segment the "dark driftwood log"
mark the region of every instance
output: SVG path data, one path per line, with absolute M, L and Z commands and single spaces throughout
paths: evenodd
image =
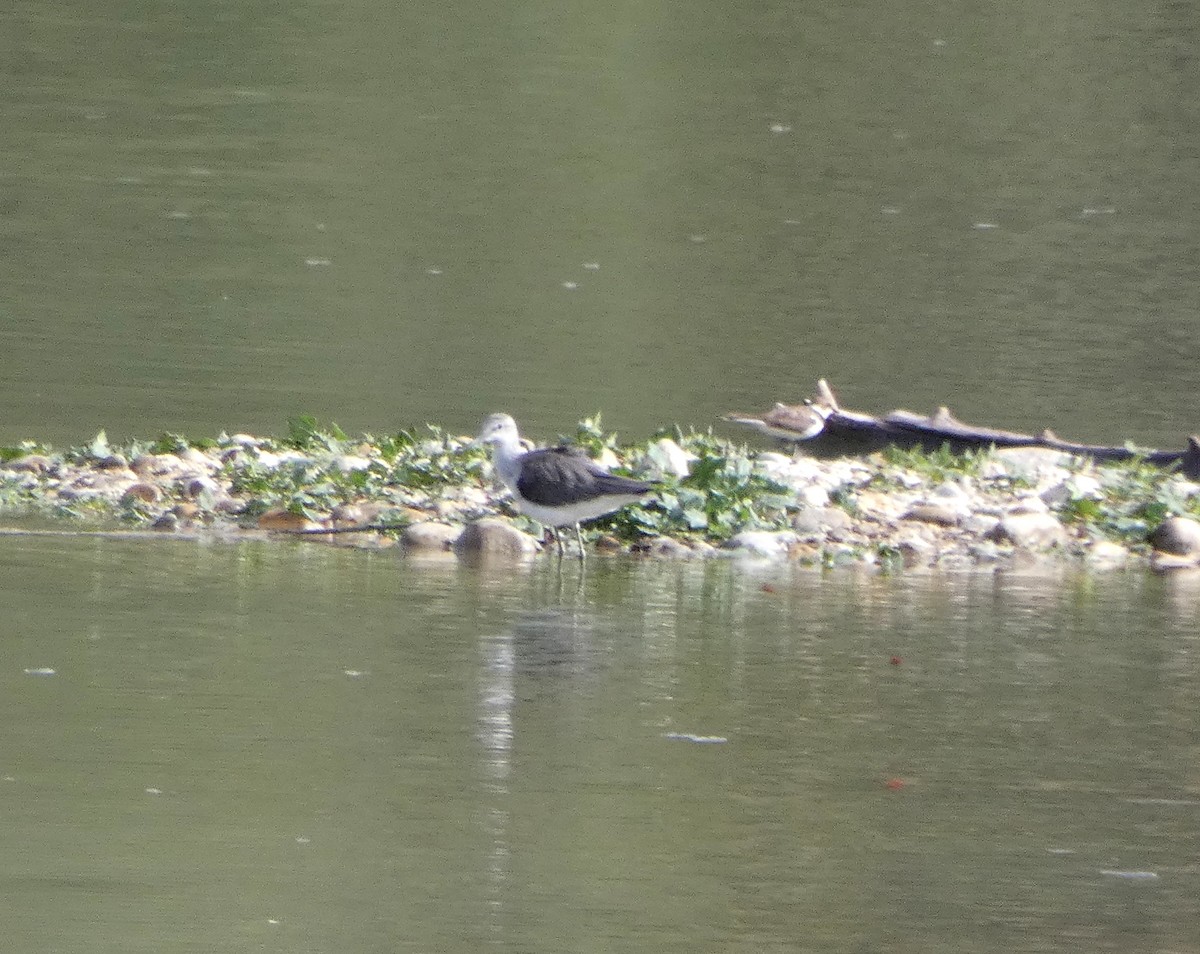
M 1200 437 L 1192 435 L 1183 451 L 1138 450 L 1125 447 L 1081 444 L 1063 440 L 1048 429 L 1036 436 L 1005 430 L 971 425 L 959 420 L 944 406 L 928 417 L 905 410 L 894 410 L 882 418 L 841 408 L 832 389 L 822 378 L 813 398 L 797 406 L 778 405 L 763 415 L 728 415 L 726 419 L 783 439 L 803 443 L 805 449 L 818 456 L 833 456 L 868 452 L 890 446 L 936 451 L 944 446 L 957 453 L 992 448 L 1039 448 L 1089 457 L 1103 462 L 1142 459 L 1161 467 L 1177 466 L 1188 478 L 1200 478 Z M 802 432 L 793 425 L 798 421 L 810 424 Z

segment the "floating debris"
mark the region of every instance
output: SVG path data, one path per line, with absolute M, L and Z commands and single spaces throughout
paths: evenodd
M 722 744 L 728 741 L 727 737 L 717 736 L 704 736 L 687 733 L 673 732 L 663 733 L 663 738 L 675 741 L 685 741 L 698 744 Z
M 1130 804 L 1145 805 L 1174 806 L 1191 806 L 1200 805 L 1200 800 L 1194 799 L 1164 798 L 1158 797 L 1144 797 L 1140 798 L 1128 798 L 1123 800 Z

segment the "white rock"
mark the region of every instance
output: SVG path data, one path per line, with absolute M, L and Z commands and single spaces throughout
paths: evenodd
M 1131 552 L 1125 547 L 1112 541 L 1098 540 L 1087 551 L 1087 560 L 1091 563 L 1103 566 L 1121 566 L 1128 562 Z
M 1184 478 L 1176 478 L 1166 482 L 1165 490 L 1178 496 L 1183 499 L 1187 499 L 1200 494 L 1200 483 L 1195 482 Z
M 648 455 L 660 473 L 678 478 L 686 477 L 690 472 L 690 464 L 697 456 L 686 451 L 672 439 L 662 438 L 650 445 L 648 449 Z
M 1193 556 L 1200 555 L 1200 522 L 1190 518 L 1175 516 L 1164 521 L 1149 535 L 1149 540 L 1155 551 L 1180 556 Z
M 220 493 L 220 487 L 214 480 L 207 476 L 197 476 L 193 477 L 185 477 L 177 482 L 187 497 L 194 499 L 206 495 L 213 498 Z
M 369 458 L 353 455 L 340 455 L 335 458 L 334 463 L 338 470 L 343 473 L 347 473 L 369 469 L 372 463 Z
M 989 537 L 994 533 L 1000 521 L 999 517 L 981 512 L 976 512 L 965 518 L 960 525 L 961 530 L 980 537 Z
M 464 529 L 460 527 L 434 521 L 426 521 L 408 526 L 401 532 L 400 543 L 406 549 L 428 551 L 449 551 Z
M 1048 514 L 1049 509 L 1042 497 L 1036 496 L 1027 496 L 1020 499 L 1010 508 L 1009 513 L 1013 515 L 1024 514 Z
M 827 489 L 817 484 L 811 484 L 800 489 L 797 496 L 799 501 L 807 508 L 824 508 L 830 504 L 830 496 Z
M 1104 496 L 1100 481 L 1090 474 L 1075 474 L 1065 480 L 1054 483 L 1039 494 L 1039 498 L 1049 507 L 1061 507 L 1074 500 L 1087 499 L 1099 500 Z
M 468 524 L 454 542 L 454 549 L 460 556 L 478 558 L 523 559 L 537 552 L 539 543 L 531 536 L 524 533 L 502 519 L 493 517 L 486 517 Z
M 725 541 L 724 548 L 739 551 L 748 555 L 772 558 L 782 558 L 786 556 L 790 548 L 798 542 L 798 535 L 789 531 L 744 531 Z
M 611 448 L 606 447 L 601 450 L 600 455 L 595 459 L 596 463 L 605 470 L 610 470 L 622 466 L 622 462 Z
M 207 469 L 215 469 L 219 463 L 197 448 L 193 447 L 188 447 L 177 455 L 183 462 Z
M 1002 519 L 989 536 L 997 542 L 1007 542 L 1021 548 L 1030 549 L 1048 549 L 1065 545 L 1068 538 L 1067 531 L 1057 519 L 1048 513 L 1030 512 L 1020 512 L 1010 514 Z
M 643 552 L 649 557 L 668 559 L 692 559 L 698 556 L 703 556 L 707 553 L 695 549 L 680 541 L 667 537 L 659 537 L 650 541 L 646 546 Z
M 940 484 L 933 489 L 929 496 L 939 498 L 939 502 L 953 501 L 958 502 L 967 502 L 971 496 L 971 490 L 966 477 L 960 481 L 947 481 Z
M 297 450 L 288 450 L 280 452 L 267 451 L 260 448 L 256 452 L 257 461 L 268 469 L 275 469 L 283 465 L 298 462 L 310 462 L 311 458 Z
M 980 467 L 980 477 L 985 480 L 994 481 L 1010 477 L 1010 470 L 1003 460 L 992 457 L 985 460 Z

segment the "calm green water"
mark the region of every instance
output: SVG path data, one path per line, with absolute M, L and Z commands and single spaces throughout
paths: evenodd
M 358 951 L 1042 951 L 1187 949 L 1200 916 L 1198 593 L 1195 578 L 869 577 L 717 563 L 686 567 L 594 561 L 581 581 L 575 567 L 487 571 L 321 547 L 6 538 L 0 548 L 0 896 L 0 929 L 11 952 Z
M 707 426 L 723 412 L 805 397 L 818 375 L 830 378 L 850 406 L 871 410 L 950 403 L 963 418 L 1102 440 L 1178 447 L 1196 429 L 1195 307 L 1200 298 L 1200 81 L 1196 19 L 1190 5 L 1046 4 L 969 8 L 927 0 L 834 5 L 706 0 L 648 3 L 399 4 L 376 0 L 347 3 L 12 2 L 0 9 L 0 439 L 80 443 L 102 426 L 119 437 L 245 429 L 278 433 L 300 411 L 376 434 L 429 419 L 467 432 L 488 412 L 503 407 L 544 440 L 596 410 L 630 436 L 673 421 Z
M 966 420 L 1177 448 L 1195 430 L 1200 135 L 1197 25 L 1191 7 L 1062 4 L 963 8 L 936 2 L 521 4 L 32 2 L 0 7 L 0 442 L 231 431 L 280 432 L 301 411 L 375 434 L 429 420 L 469 432 L 488 410 L 506 409 L 543 440 L 597 410 L 626 436 L 800 397 L 826 375 L 854 408 L 950 405 Z M 716 564 L 692 567 L 614 563 L 500 572 L 315 547 L 3 538 L 0 560 L 0 934 L 13 952 L 356 951 L 1112 951 L 1190 949 L 1200 922 L 1198 588 L 1194 578 L 860 577 Z

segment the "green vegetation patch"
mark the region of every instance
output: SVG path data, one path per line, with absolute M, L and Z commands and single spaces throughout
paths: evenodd
M 1142 544 L 1149 532 L 1170 516 L 1187 516 L 1200 519 L 1200 495 L 1188 494 L 1175 471 L 1152 464 L 1142 457 L 1136 457 L 1128 461 L 1108 463 L 1088 469 L 1099 480 L 1100 495 L 1086 494 L 1072 495 L 1059 511 L 1062 521 L 1084 528 L 1100 537 L 1127 544 Z

